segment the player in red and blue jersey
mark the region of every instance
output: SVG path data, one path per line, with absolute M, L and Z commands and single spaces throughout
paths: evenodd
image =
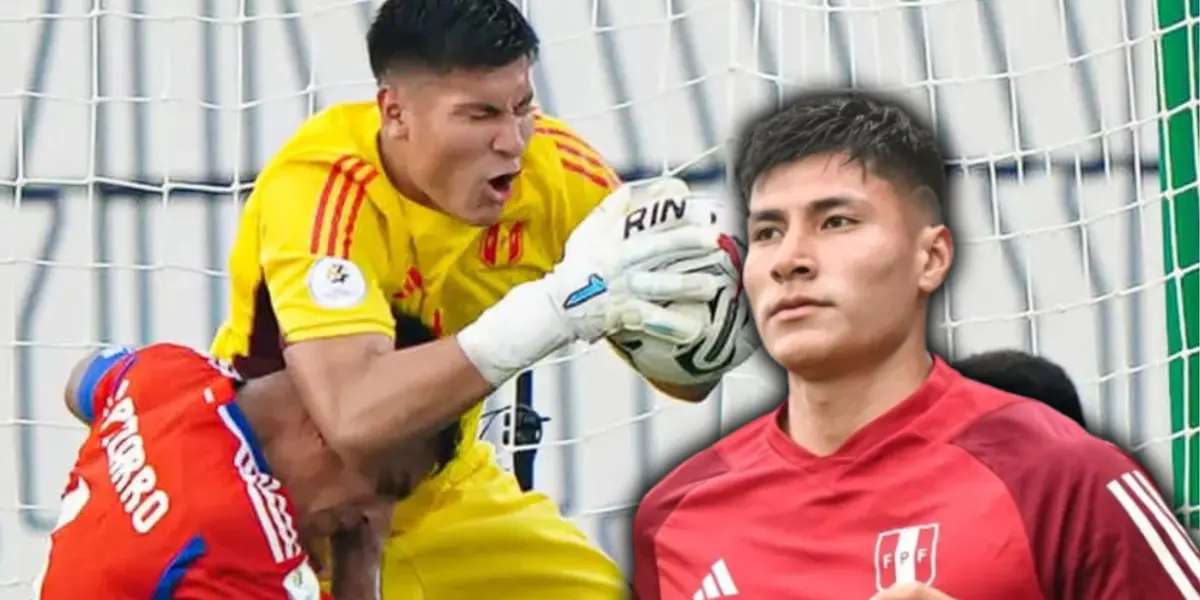
M 407 494 L 418 480 L 451 459 L 458 427 L 392 452 L 387 468 L 370 476 L 347 470 L 335 453 L 329 451 L 305 413 L 294 405 L 296 390 L 289 375 L 281 373 L 245 382 L 224 363 L 177 344 L 155 344 L 139 349 L 120 348 L 92 354 L 77 366 L 67 387 L 66 402 L 72 413 L 91 427 L 66 486 L 46 570 L 38 587 L 41 600 L 91 598 L 292 600 L 323 597 L 304 542 L 356 527 L 370 508 L 384 509 Z M 409 323 L 399 319 L 398 344 L 411 345 L 401 332 L 412 331 Z

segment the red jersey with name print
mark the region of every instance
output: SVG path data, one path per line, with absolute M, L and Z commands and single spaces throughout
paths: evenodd
M 235 401 L 236 375 L 220 363 L 179 345 L 157 344 L 135 351 L 124 349 L 108 352 L 93 360 L 83 380 L 78 406 L 91 423 L 64 495 L 59 521 L 52 535 L 48 565 L 39 586 L 41 600 L 111 599 L 278 600 L 320 598 L 319 584 L 300 545 L 290 498 L 268 469 L 253 434 Z
M 781 429 L 786 407 L 753 422 L 683 463 L 650 491 L 639 506 L 634 525 L 634 589 L 639 600 L 707 600 L 730 597 L 819 600 L 865 600 L 900 582 L 923 582 L 958 600 L 1175 600 L 1200 598 L 1200 555 L 1144 471 L 1117 448 L 1093 436 L 1044 405 L 967 380 L 938 359 L 923 386 L 901 404 L 857 432 L 833 455 L 818 457 L 801 448 Z

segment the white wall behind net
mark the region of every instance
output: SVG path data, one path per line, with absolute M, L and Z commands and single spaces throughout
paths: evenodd
M 954 215 L 963 255 L 948 303 L 937 308 L 943 348 L 956 354 L 1003 346 L 1031 347 L 1066 365 L 1082 387 L 1093 423 L 1135 448 L 1168 476 L 1166 351 L 1151 2 L 1128 0 L 919 0 L 742 0 L 536 0 L 524 2 L 546 44 L 535 74 L 541 104 L 579 129 L 625 173 L 634 176 L 681 169 L 699 185 L 720 188 L 721 145 L 742 112 L 809 84 L 886 84 L 932 114 L 954 150 Z M 362 37 L 374 3 L 348 1 L 150 0 L 9 0 L 0 9 L 0 159 L 0 389 L 0 598 L 19 597 L 44 556 L 44 537 L 81 433 L 60 406 L 58 391 L 71 361 L 96 343 L 171 340 L 205 347 L 224 307 L 222 268 L 243 193 L 264 161 L 308 113 L 339 101 L 373 95 Z M 695 448 L 754 416 L 775 400 L 767 369 L 751 365 L 730 379 L 720 397 L 700 406 L 680 406 L 655 396 L 604 350 L 554 361 L 535 370 L 534 405 L 550 418 L 534 481 L 624 563 L 628 507 L 648 482 Z

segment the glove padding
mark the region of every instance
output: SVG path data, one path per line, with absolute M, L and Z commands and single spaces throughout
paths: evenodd
M 574 231 L 566 243 L 562 260 L 544 280 L 558 308 L 560 317 L 575 339 L 591 342 L 620 331 L 640 331 L 676 344 L 695 342 L 706 324 L 660 307 L 656 302 L 677 301 L 705 302 L 712 299 L 720 289 L 721 279 L 708 273 L 680 273 L 647 270 L 646 265 L 660 263 L 663 256 L 685 259 L 722 252 L 719 243 L 720 234 L 705 212 L 686 212 L 679 218 L 669 219 L 635 235 L 626 236 L 626 217 L 634 210 L 671 199 L 683 200 L 690 192 L 687 185 L 679 179 L 669 178 L 646 183 L 626 184 L 608 196 Z
M 745 214 L 725 197 L 690 194 L 686 203 L 663 205 L 650 212 L 654 219 L 644 218 L 637 222 L 655 221 L 650 227 L 627 228 L 627 238 L 654 235 L 654 230 L 666 215 L 681 216 L 684 212 L 691 221 L 711 220 L 720 232 L 721 250 L 694 257 L 660 256 L 652 258 L 642 269 L 677 273 L 708 274 L 718 281 L 718 291 L 712 299 L 701 302 L 672 301 L 669 309 L 671 313 L 703 324 L 698 338 L 690 343 L 677 344 L 654 338 L 640 332 L 620 332 L 610 335 L 609 339 L 639 373 L 657 382 L 683 386 L 706 385 L 716 382 L 729 371 L 745 362 L 760 346 L 749 303 L 741 284 L 742 263 L 746 246 L 744 240 Z
M 625 219 L 632 210 L 671 198 L 684 199 L 689 189 L 681 180 L 669 179 L 649 184 L 628 184 L 613 192 L 577 226 L 564 246 L 564 258 L 543 278 L 514 287 L 504 297 L 457 334 L 457 340 L 466 357 L 487 381 L 496 386 L 575 340 L 591 342 L 621 331 L 639 331 L 675 344 L 689 344 L 703 335 L 705 322 L 659 307 L 655 302 L 678 301 L 707 302 L 719 292 L 722 279 L 709 273 L 676 273 L 650 269 L 658 256 L 701 257 L 720 251 L 719 232 L 709 221 L 690 217 L 669 220 L 625 239 Z

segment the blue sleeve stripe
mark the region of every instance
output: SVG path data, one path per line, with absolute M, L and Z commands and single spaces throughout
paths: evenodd
M 188 569 L 194 562 L 205 554 L 207 550 L 205 542 L 199 535 L 191 539 L 170 561 L 161 576 L 152 596 L 152 600 L 170 600 Z
M 77 392 L 76 405 L 89 424 L 94 418 L 94 400 L 97 387 L 106 373 L 121 361 L 134 353 L 133 349 L 126 347 L 116 347 L 98 353 L 93 357 L 84 374 Z

